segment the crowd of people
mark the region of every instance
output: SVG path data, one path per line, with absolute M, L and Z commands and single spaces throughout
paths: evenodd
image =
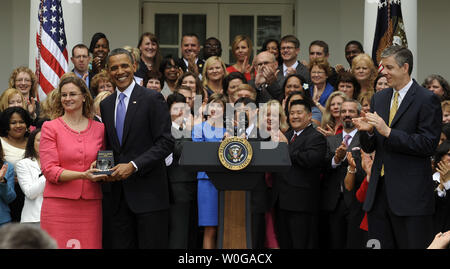
M 18 67 L 12 71 L 8 87 L 0 97 L 0 160 L 0 226 L 12 222 L 19 222 L 44 231 L 56 241 L 58 248 L 117 249 L 130 248 L 213 249 L 217 247 L 218 209 L 218 191 L 205 171 L 189 171 L 179 164 L 185 142 L 218 142 L 227 137 L 237 136 L 251 140 L 287 143 L 292 166 L 283 173 L 260 173 L 258 183 L 251 192 L 252 248 L 311 249 L 361 249 L 369 247 L 368 240 L 378 240 L 382 248 L 422 248 L 446 245 L 450 226 L 450 200 L 446 193 L 450 186 L 450 85 L 441 75 L 432 74 L 420 86 L 411 76 L 413 61 L 411 52 L 406 48 L 394 45 L 385 49 L 379 69 L 357 40 L 348 42 L 344 52 L 348 63 L 331 66 L 328 60 L 330 52 L 327 43 L 321 40 L 311 42 L 308 49 L 309 61 L 298 61 L 301 41 L 294 35 L 265 41 L 260 52 L 254 56 L 252 40 L 246 35 L 236 35 L 231 46 L 235 62 L 228 64 L 221 59 L 222 47 L 220 40 L 211 36 L 202 43 L 195 33 L 183 35 L 180 46 L 182 58 L 171 55 L 162 56 L 157 36 L 151 33 L 141 34 L 136 47 L 128 46 L 110 50 L 108 37 L 102 33 L 95 33 L 89 46 L 80 43 L 72 48 L 71 57 L 74 69 L 61 77 L 59 84 L 44 100 L 37 100 L 37 77 L 28 67 Z M 112 150 L 115 164 L 110 174 L 99 173 L 96 163 L 99 150 Z

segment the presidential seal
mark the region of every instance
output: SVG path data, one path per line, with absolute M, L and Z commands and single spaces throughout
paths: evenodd
M 234 137 L 230 137 L 222 141 L 219 147 L 218 153 L 221 164 L 228 169 L 236 171 L 241 170 L 248 166 L 251 161 L 253 153 L 252 148 L 250 144 L 246 139 L 242 138 Z

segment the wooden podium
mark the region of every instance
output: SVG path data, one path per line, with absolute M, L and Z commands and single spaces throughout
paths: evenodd
M 233 171 L 223 167 L 219 160 L 218 153 L 220 142 L 185 142 L 180 160 L 180 165 L 191 171 L 205 171 L 212 182 L 219 192 L 219 221 L 217 247 L 219 249 L 251 249 L 252 247 L 251 200 L 251 192 L 265 172 L 280 172 L 284 171 L 291 166 L 291 163 L 288 151 L 288 145 L 284 143 L 273 144 L 272 149 L 261 149 L 261 142 L 255 142 L 251 141 L 250 143 L 253 149 L 253 157 L 251 162 L 245 169 L 238 171 Z

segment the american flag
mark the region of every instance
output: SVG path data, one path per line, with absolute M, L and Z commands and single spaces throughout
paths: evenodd
M 40 3 L 38 15 L 38 27 L 36 35 L 37 50 L 38 50 L 36 62 L 36 71 L 39 82 L 39 96 L 40 100 L 44 100 L 49 92 L 56 88 L 62 75 L 68 71 L 68 53 L 66 47 L 67 44 L 65 32 L 61 0 L 41 0 Z

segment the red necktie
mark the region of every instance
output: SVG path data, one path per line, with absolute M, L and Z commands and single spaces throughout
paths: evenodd
M 290 143 L 293 143 L 297 136 L 298 136 L 295 132 L 294 134 L 295 135 L 291 138 Z

